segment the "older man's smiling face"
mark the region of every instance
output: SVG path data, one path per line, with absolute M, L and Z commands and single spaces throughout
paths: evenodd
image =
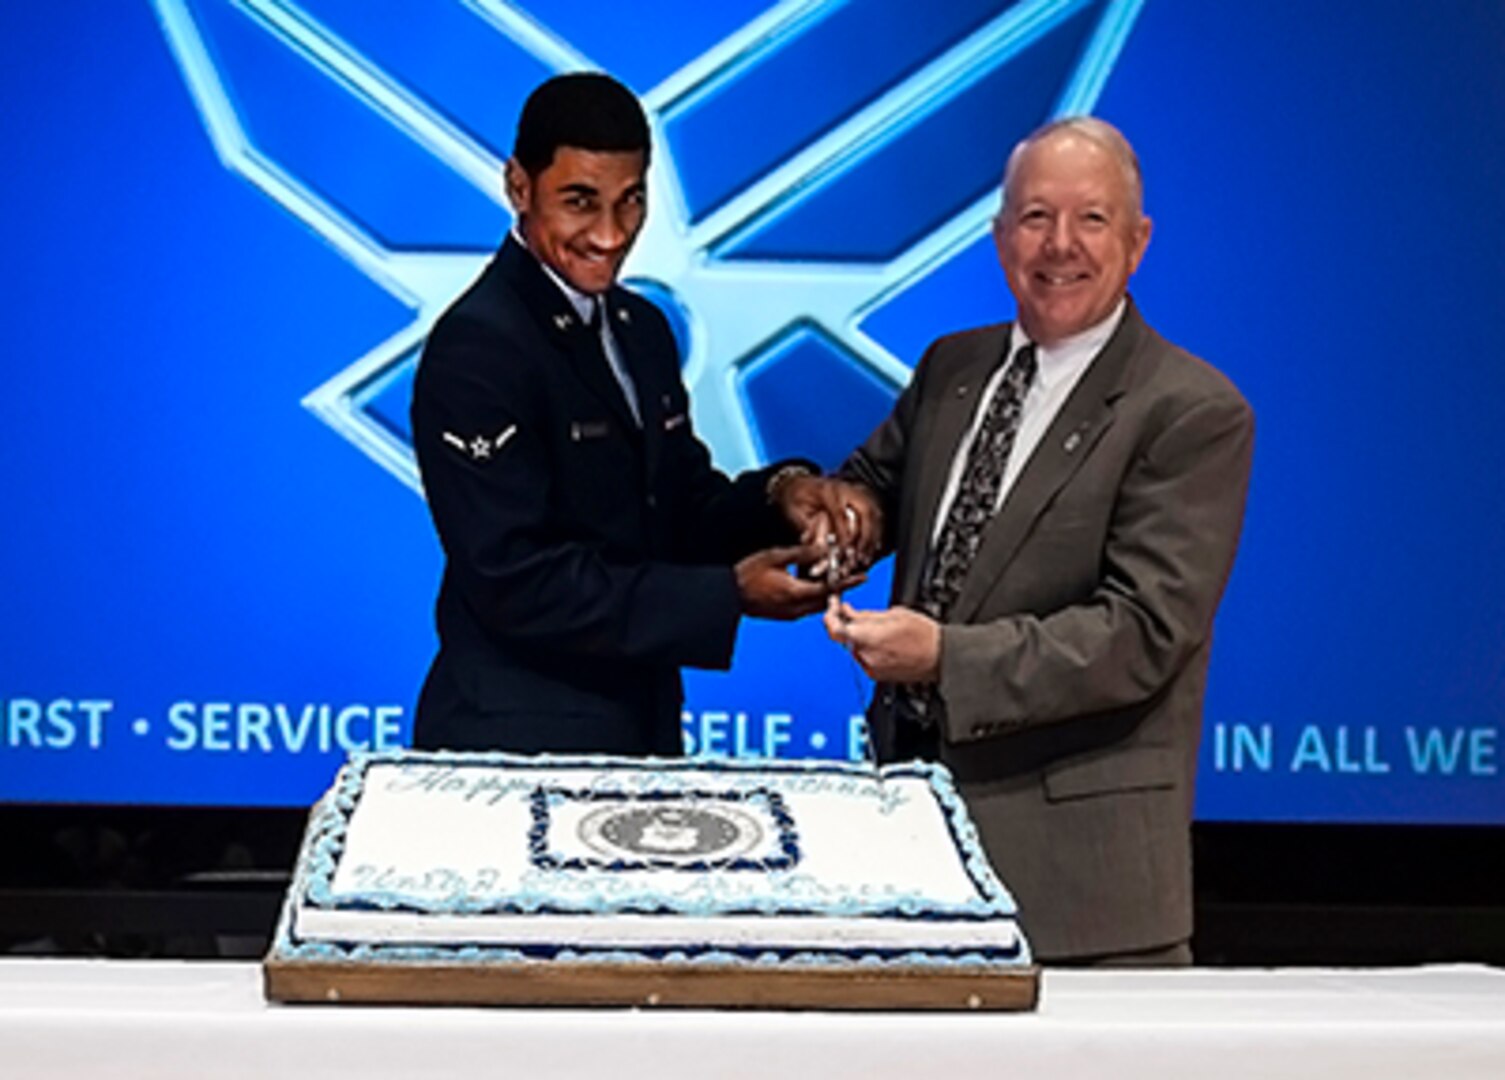
M 1107 317 L 1119 301 L 1148 244 L 1151 223 L 1134 207 L 1128 179 L 1118 161 L 1108 150 L 1075 132 L 1051 134 L 1024 151 L 995 227 L 995 239 L 1008 284 L 1017 302 L 1021 324 L 1031 339 L 1047 347 L 1088 328 Z

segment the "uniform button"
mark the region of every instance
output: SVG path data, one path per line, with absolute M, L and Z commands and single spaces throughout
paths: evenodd
M 982 737 L 988 734 L 990 729 L 988 725 L 982 724 L 974 724 L 971 730 L 971 734 L 975 737 Z

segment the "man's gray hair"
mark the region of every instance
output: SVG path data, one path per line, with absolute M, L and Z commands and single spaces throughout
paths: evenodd
M 1018 167 L 1026 151 L 1033 146 L 1050 138 L 1064 134 L 1075 134 L 1106 150 L 1120 166 L 1126 183 L 1130 205 L 1136 221 L 1143 216 L 1143 180 L 1137 155 L 1124 135 L 1112 124 L 1093 116 L 1070 116 L 1051 121 L 1031 132 L 1014 147 L 1008 159 L 1003 180 L 1001 213 L 1009 198 Z

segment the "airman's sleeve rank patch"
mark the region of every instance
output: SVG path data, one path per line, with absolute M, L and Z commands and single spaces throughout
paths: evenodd
M 480 434 L 467 438 L 446 430 L 442 434 L 443 440 L 459 453 L 476 462 L 487 461 L 500 452 L 517 431 L 517 425 L 513 424 L 494 436 Z

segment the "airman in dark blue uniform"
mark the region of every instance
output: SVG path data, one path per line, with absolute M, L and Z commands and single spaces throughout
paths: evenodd
M 788 574 L 789 563 L 808 565 L 820 555 L 818 546 L 775 548 L 827 525 L 818 484 L 803 482 L 804 463 L 781 463 L 731 480 L 716 470 L 693 429 L 675 342 L 664 317 L 653 305 L 614 283 L 622 261 L 643 223 L 648 131 L 639 105 L 627 90 L 604 75 L 569 75 L 551 80 L 535 91 L 524 109 L 506 181 L 518 225 L 483 274 L 434 325 L 418 369 L 412 406 L 413 437 L 423 483 L 447 560 L 436 613 L 441 647 L 422 690 L 413 737 L 417 747 L 674 755 L 680 753 L 681 666 L 727 668 L 742 614 L 791 619 L 823 607 L 829 587 Z

